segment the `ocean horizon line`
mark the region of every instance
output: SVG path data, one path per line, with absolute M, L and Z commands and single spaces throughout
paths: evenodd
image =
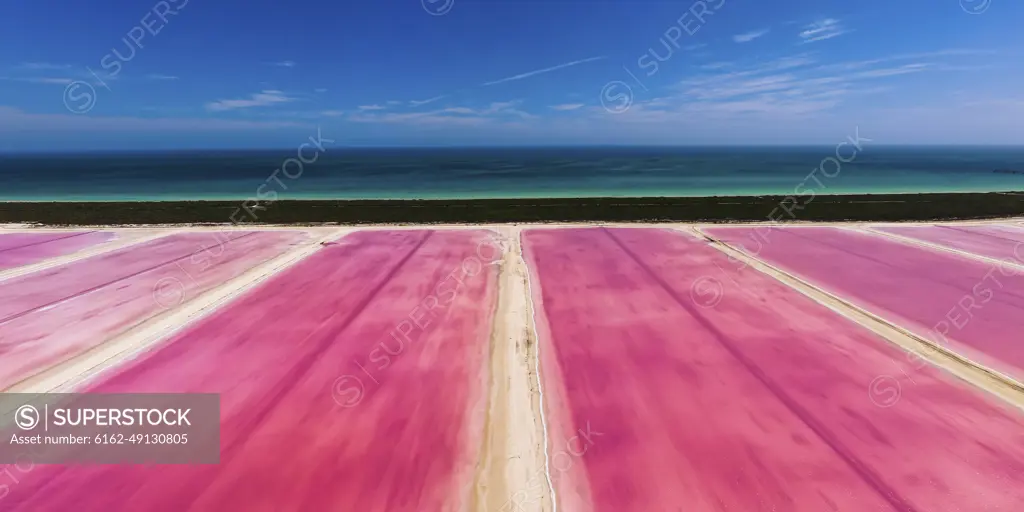
M 677 195 L 573 195 L 548 196 L 544 195 L 492 196 L 485 197 L 477 196 L 358 197 L 298 196 L 281 199 L 268 203 L 331 202 L 424 202 L 450 201 L 454 202 L 519 201 L 629 200 L 715 199 L 784 198 L 795 194 L 777 193 L 751 193 L 747 194 Z M 25 203 L 32 204 L 122 203 L 129 204 L 152 203 L 224 203 L 250 200 L 252 196 L 239 195 L 195 198 L 147 198 L 143 199 L 109 198 L 28 199 L 8 199 L 0 196 L 0 204 Z M 1024 195 L 1024 186 L 1018 190 L 945 190 L 923 191 L 851 191 L 847 190 L 832 192 L 822 191 L 814 195 L 836 198 L 870 196 L 904 196 L 1001 194 L 1010 195 Z
M 335 144 L 326 146 L 331 149 L 382 150 L 496 150 L 529 149 L 547 150 L 644 149 L 814 149 L 835 147 L 835 143 L 800 144 L 794 143 L 784 144 L 677 144 L 673 145 L 657 144 L 581 144 L 553 145 L 531 144 L 489 145 L 355 145 Z M 266 147 L 224 147 L 168 148 L 109 149 L 59 149 L 43 151 L 35 150 L 0 150 L 0 156 L 8 155 L 25 156 L 111 154 L 139 154 L 225 152 L 258 152 L 295 151 L 295 146 Z M 872 141 L 869 146 L 873 148 L 942 149 L 1024 149 L 1024 144 L 949 144 L 935 143 L 923 144 L 917 143 L 911 144 L 885 143 Z

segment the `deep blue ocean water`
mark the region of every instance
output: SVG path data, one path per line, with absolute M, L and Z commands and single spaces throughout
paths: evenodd
M 148 200 L 241 199 L 263 195 L 263 199 L 378 198 L 449 198 L 631 196 L 689 196 L 790 194 L 809 189 L 817 194 L 946 192 L 951 191 L 1024 191 L 1024 147 L 889 147 L 864 145 L 858 153 L 851 145 L 839 149 L 843 163 L 836 160 L 836 147 L 516 148 L 470 148 L 404 149 L 327 147 L 325 152 L 304 151 L 307 162 L 316 154 L 318 161 L 298 167 L 296 159 L 275 174 L 285 161 L 296 156 L 296 149 L 249 151 L 202 151 L 69 154 L 0 154 L 0 174 L 4 179 L 0 200 Z

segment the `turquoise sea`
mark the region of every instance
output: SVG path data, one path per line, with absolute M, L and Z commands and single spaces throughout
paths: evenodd
M 1024 147 L 901 147 L 864 145 L 857 153 L 851 144 L 839 150 L 844 163 L 835 160 L 836 147 L 630 147 L 508 148 L 362 148 L 328 147 L 322 152 L 304 149 L 305 164 L 300 168 L 296 159 L 275 173 L 289 159 L 297 157 L 296 149 L 249 151 L 202 151 L 60 154 L 0 154 L 0 174 L 4 179 L 0 200 L 12 201 L 53 200 L 149 200 L 242 199 L 264 194 L 263 199 L 279 199 L 570 197 L 603 196 L 699 196 L 791 194 L 799 185 L 818 194 L 947 192 L 954 191 L 1024 191 Z

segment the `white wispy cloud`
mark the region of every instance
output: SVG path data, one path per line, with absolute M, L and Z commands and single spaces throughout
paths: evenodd
M 392 123 L 426 125 L 447 125 L 478 126 L 490 122 L 488 118 L 478 117 L 456 116 L 442 115 L 437 112 L 415 112 L 413 113 L 392 113 L 370 116 L 363 115 L 350 117 L 350 121 L 366 123 Z
M 710 70 L 715 70 L 727 68 L 733 66 L 733 64 L 729 62 L 714 62 L 716 63 L 711 63 L 700 66 L 701 69 Z
M 532 118 L 537 117 L 518 109 L 522 103 L 521 99 L 502 102 L 492 102 L 487 107 L 480 109 L 470 109 L 475 115 L 484 116 L 505 116 L 510 115 L 523 118 Z
M 70 69 L 72 65 L 66 64 L 56 64 L 44 62 L 30 62 L 21 64 L 17 67 L 21 69 L 34 70 L 63 70 Z
M 378 112 L 360 112 L 348 117 L 350 121 L 365 123 L 381 123 L 388 124 L 393 123 L 426 125 L 441 124 L 464 125 L 478 125 L 490 121 L 485 117 L 476 115 L 475 111 L 467 108 L 456 107 L 430 111 L 401 113 L 391 112 L 384 113 Z
M 793 55 L 744 67 L 737 64 L 732 64 L 728 66 L 731 70 L 721 72 L 717 74 L 699 74 L 682 82 L 683 84 L 694 83 L 710 88 L 717 88 L 726 82 L 748 77 L 773 73 L 788 72 L 795 69 L 808 67 L 816 62 L 813 58 L 807 55 Z M 716 66 L 708 68 L 701 68 L 710 71 L 716 71 L 727 66 Z
M 881 68 L 863 71 L 849 75 L 848 78 L 853 79 L 877 78 L 915 73 L 925 71 L 931 67 L 929 63 L 912 63 L 896 67 L 886 68 Z
M 676 95 L 653 102 L 641 102 L 639 112 L 633 119 L 656 120 L 693 113 L 723 116 L 754 115 L 803 116 L 831 109 L 857 96 L 875 94 L 891 90 L 891 83 L 881 87 L 876 83 L 897 76 L 946 69 L 929 62 L 889 63 L 896 58 L 904 59 L 908 56 L 892 56 L 860 61 L 843 62 L 820 65 L 809 55 L 801 54 L 749 65 L 734 64 L 727 70 L 698 73 L 679 83 Z
M 744 43 L 752 41 L 765 35 L 769 33 L 769 29 L 765 29 L 755 30 L 750 32 L 736 35 L 732 36 L 735 43 Z
M 605 59 L 605 56 L 601 56 L 573 61 L 546 68 L 536 70 L 484 83 L 483 86 L 488 86 L 511 81 L 519 80 L 530 77 L 589 62 L 592 62 Z
M 89 83 L 95 86 L 101 86 L 108 82 L 114 81 L 122 77 L 115 75 L 109 75 L 82 68 L 77 69 L 65 64 L 56 64 L 41 62 L 31 62 L 17 65 L 13 67 L 10 76 L 0 76 L 0 80 L 6 80 L 37 84 L 54 85 L 66 85 L 76 81 Z
M 208 103 L 205 106 L 207 110 L 214 111 L 225 111 L 229 110 L 271 106 L 278 104 L 290 102 L 295 99 L 278 90 L 264 90 L 260 92 L 252 94 L 249 98 L 243 99 L 238 99 L 220 100 Z
M 7 131 L 39 131 L 44 132 L 67 131 L 80 133 L 84 130 L 136 133 L 140 132 L 195 131 L 224 131 L 270 129 L 309 126 L 303 123 L 273 121 L 269 122 L 207 118 L 162 117 L 164 118 L 118 117 L 66 114 L 40 114 L 27 112 L 15 107 L 0 105 L 0 133 Z
M 990 106 L 991 107 L 1011 109 L 1024 112 L 1024 99 L 1010 98 L 986 98 L 979 100 L 971 100 L 964 102 L 962 106 L 969 107 Z
M 581 103 L 570 103 L 572 104 L 567 104 L 553 105 L 549 108 L 559 111 L 566 111 L 577 110 L 585 105 Z
M 929 52 L 909 53 L 896 54 L 872 59 L 826 64 L 817 69 L 824 71 L 853 71 L 896 61 L 944 59 L 951 57 L 975 57 L 981 55 L 991 55 L 997 52 L 986 50 L 960 49 L 949 49 Z M 944 64 L 936 67 L 938 69 L 954 69 L 954 66 Z
M 442 109 L 438 110 L 435 110 L 434 113 L 458 114 L 469 115 L 474 115 L 478 113 L 477 111 L 471 108 L 465 107 L 451 107 Z
M 362 111 L 370 111 L 383 110 L 387 107 L 381 105 L 375 104 L 371 104 L 373 105 L 364 105 L 358 106 L 358 109 Z
M 888 59 L 917 59 L 928 58 L 945 57 L 968 56 L 972 57 L 982 55 L 994 55 L 999 52 L 993 50 L 961 48 L 951 48 L 936 51 L 893 55 Z
M 843 27 L 839 20 L 831 18 L 827 18 L 815 22 L 804 27 L 804 30 L 799 33 L 799 37 L 803 40 L 802 43 L 808 43 L 830 39 L 845 34 L 850 31 Z
M 327 117 L 338 117 L 342 116 L 346 113 L 345 112 L 340 110 L 325 110 L 320 112 L 320 115 Z
M 799 82 L 795 74 L 776 74 L 744 80 L 733 80 L 729 79 L 719 80 L 711 87 L 705 87 L 711 83 L 699 83 L 694 87 L 689 88 L 687 92 L 690 97 L 703 100 L 719 99 L 787 89 L 794 87 Z
M 435 102 L 446 97 L 446 96 L 442 95 L 441 95 L 423 100 L 410 100 L 409 103 L 412 106 L 419 106 Z
M 178 80 L 179 78 L 178 76 L 159 74 L 150 74 L 145 77 L 150 80 Z
M 63 77 L 28 77 L 24 78 L 17 78 L 14 80 L 30 83 L 44 84 L 61 85 L 66 85 L 75 81 L 75 79 Z
M 507 123 L 509 119 L 533 119 L 537 117 L 518 108 L 522 101 L 493 102 L 486 106 L 478 108 L 464 107 L 450 107 L 422 112 L 400 113 L 361 112 L 348 118 L 354 122 L 376 123 L 442 124 L 473 126 L 498 122 Z
M 295 62 L 290 60 L 286 60 L 286 61 L 275 62 L 271 64 L 275 66 L 282 67 L 291 68 L 296 66 L 298 64 Z

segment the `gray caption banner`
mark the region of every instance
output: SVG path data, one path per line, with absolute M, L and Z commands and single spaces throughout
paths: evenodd
M 132 394 L 80 393 L 24 394 L 0 393 L 0 464 L 218 464 L 220 460 L 220 396 L 216 394 Z

